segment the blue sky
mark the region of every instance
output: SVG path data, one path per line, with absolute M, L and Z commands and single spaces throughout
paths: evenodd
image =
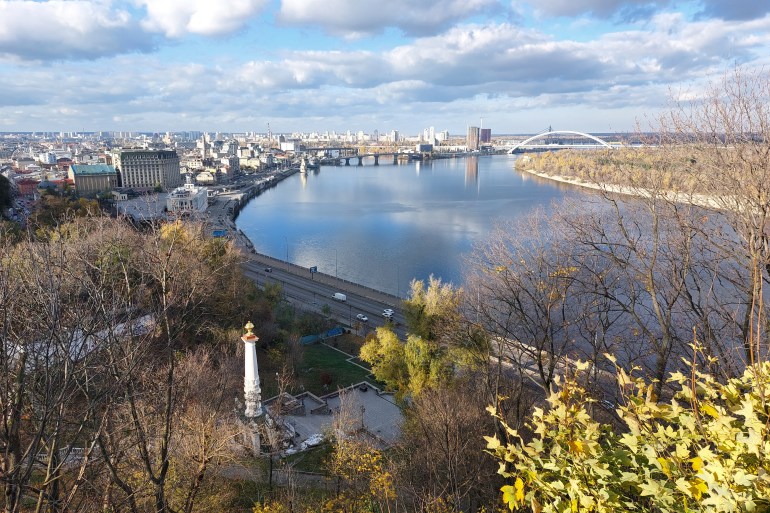
M 481 121 L 495 133 L 535 133 L 547 128 L 600 132 L 623 132 L 643 126 L 673 99 L 697 99 L 704 87 L 735 66 L 762 68 L 770 63 L 770 0 L 539 0 L 535 1 L 447 0 L 440 2 L 413 0 L 29 0 L 0 0 L 0 131 L 29 130 L 266 131 L 268 122 L 274 132 L 309 131 L 399 131 L 407 136 L 429 126 L 459 134 Z

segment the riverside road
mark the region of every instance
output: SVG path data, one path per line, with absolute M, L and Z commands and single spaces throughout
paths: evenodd
M 271 186 L 297 171 L 296 169 L 289 169 L 266 176 L 242 177 L 230 186 L 236 189 L 224 192 L 211 200 L 206 215 L 210 230 L 224 231 L 242 251 L 244 258 L 243 266 L 246 276 L 254 281 L 260 289 L 267 283 L 277 283 L 281 285 L 284 298 L 297 308 L 322 314 L 325 305 L 328 305 L 330 317 L 343 324 L 355 329 L 359 335 L 365 335 L 374 328 L 387 324 L 383 314 L 383 309 L 393 309 L 394 332 L 403 340 L 406 336 L 401 305 L 401 298 L 319 272 L 311 273 L 309 268 L 295 265 L 285 261 L 257 253 L 246 236 L 237 229 L 232 218 L 234 206 L 248 200 L 251 189 L 268 178 Z M 343 303 L 332 298 L 336 292 L 348 296 Z M 362 322 L 356 318 L 359 313 L 368 317 L 367 322 Z
M 383 310 L 389 308 L 394 310 L 394 330 L 401 339 L 405 338 L 404 321 L 400 303 L 401 299 L 397 297 L 321 273 L 311 273 L 309 269 L 256 253 L 248 253 L 243 265 L 246 276 L 254 280 L 259 288 L 268 283 L 277 283 L 281 285 L 285 299 L 298 308 L 321 313 L 327 304 L 329 308 L 331 317 L 342 323 L 357 329 L 357 334 L 364 335 L 375 328 L 386 324 L 386 320 L 383 316 Z M 346 301 L 338 301 L 333 298 L 334 294 L 340 292 L 346 295 Z M 357 314 L 362 314 L 369 318 L 367 322 L 362 322 L 357 319 Z

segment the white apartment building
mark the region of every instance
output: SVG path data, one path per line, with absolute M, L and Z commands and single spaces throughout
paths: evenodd
M 115 166 L 121 174 L 122 187 L 150 189 L 159 186 L 166 190 L 172 189 L 182 184 L 182 178 L 180 170 L 180 160 L 175 150 L 158 150 L 128 149 L 119 151 L 114 158 Z

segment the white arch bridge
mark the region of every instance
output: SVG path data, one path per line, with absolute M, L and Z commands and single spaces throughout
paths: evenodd
M 534 147 L 546 149 L 549 148 L 556 149 L 565 148 L 582 148 L 602 146 L 611 149 L 616 147 L 603 140 L 598 137 L 582 132 L 566 130 L 550 130 L 540 133 L 514 145 L 507 153 L 512 154 L 518 149 L 525 146 L 533 147 L 529 144 L 533 141 L 553 135 L 571 135 L 583 137 L 595 141 L 598 145 L 580 144 L 558 144 L 538 145 Z

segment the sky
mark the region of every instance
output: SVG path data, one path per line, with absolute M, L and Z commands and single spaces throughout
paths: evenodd
M 441 0 L 167 0 L 0 0 L 0 131 L 176 131 L 267 132 L 268 123 L 273 133 L 324 131 L 398 132 L 408 136 L 428 127 L 463 135 L 469 125 L 491 127 L 493 134 L 538 133 L 548 128 L 599 133 L 632 131 L 681 98 L 697 98 L 709 81 L 716 81 L 736 66 L 762 69 L 770 64 L 770 0 Z

